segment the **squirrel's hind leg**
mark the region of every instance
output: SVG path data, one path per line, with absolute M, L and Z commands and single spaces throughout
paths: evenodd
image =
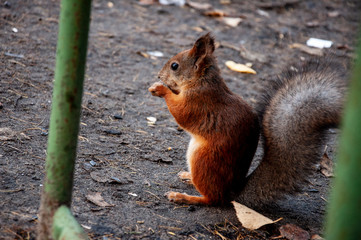
M 179 203 L 191 204 L 196 205 L 209 205 L 212 203 L 210 199 L 206 197 L 202 196 L 192 196 L 184 193 L 174 192 L 168 192 L 164 195 L 172 202 Z

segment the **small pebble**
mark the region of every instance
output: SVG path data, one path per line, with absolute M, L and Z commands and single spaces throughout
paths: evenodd
M 92 160 L 89 162 L 91 166 L 96 166 L 98 164 L 94 161 Z
M 84 169 L 86 170 L 90 170 L 92 167 L 92 165 L 88 163 L 84 163 L 83 166 Z
M 46 131 L 42 131 L 41 134 L 41 136 L 48 136 L 48 132 Z
M 123 119 L 123 117 L 121 115 L 117 114 L 116 113 L 113 117 L 115 118 L 113 119 Z

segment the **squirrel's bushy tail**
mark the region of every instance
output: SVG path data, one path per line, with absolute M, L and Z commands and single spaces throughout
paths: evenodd
M 347 80 L 344 67 L 328 60 L 312 60 L 297 69 L 285 73 L 276 80 L 265 96 L 260 112 L 264 145 L 264 157 L 260 164 L 253 173 L 248 176 L 246 183 L 238 199 L 241 203 L 251 206 L 257 206 L 277 199 L 285 195 L 297 192 L 310 174 L 314 171 L 314 165 L 320 159 L 324 145 L 326 130 L 331 127 L 336 127 L 339 123 L 342 115 L 345 96 L 347 91 Z

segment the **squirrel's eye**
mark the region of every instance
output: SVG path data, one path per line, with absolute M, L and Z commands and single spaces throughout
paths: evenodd
M 171 69 L 174 71 L 178 69 L 179 65 L 178 63 L 174 62 L 171 64 Z

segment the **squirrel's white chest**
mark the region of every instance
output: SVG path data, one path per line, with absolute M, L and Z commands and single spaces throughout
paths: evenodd
M 191 165 L 192 167 L 191 161 L 192 163 L 193 156 L 196 151 L 200 146 L 201 145 L 200 142 L 195 136 L 191 135 L 191 139 L 189 143 L 186 156 L 187 159 L 188 169 L 191 173 L 192 172 Z

